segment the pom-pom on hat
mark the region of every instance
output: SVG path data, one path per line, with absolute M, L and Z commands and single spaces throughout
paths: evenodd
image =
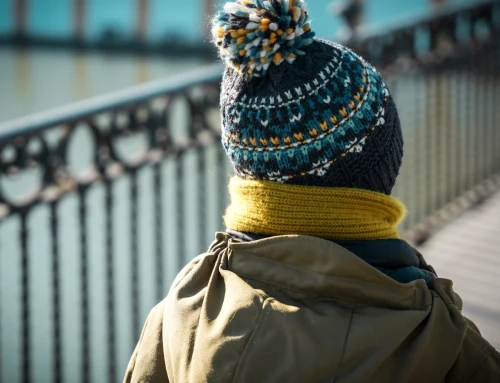
M 297 56 L 306 54 L 302 49 L 312 43 L 314 35 L 310 27 L 309 20 L 304 1 L 300 0 L 238 0 L 236 3 L 229 2 L 225 4 L 223 10 L 214 20 L 213 37 L 223 60 L 238 71 L 256 76 L 265 75 L 271 64 L 279 65 L 284 62 L 293 63 Z
M 214 19 L 214 42 L 227 66 L 223 76 L 221 92 L 222 143 L 238 177 L 245 179 L 274 181 L 286 184 L 360 188 L 390 195 L 401 165 L 403 152 L 403 139 L 396 107 L 382 78 L 370 64 L 342 45 L 313 37 L 303 0 L 239 0 L 224 5 L 223 11 Z

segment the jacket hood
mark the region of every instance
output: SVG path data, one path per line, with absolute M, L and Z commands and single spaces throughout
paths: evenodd
M 379 272 L 371 266 L 340 245 L 314 237 L 300 236 L 282 236 L 269 238 L 249 243 L 237 243 L 230 241 L 229 245 L 228 268 L 239 275 L 244 275 L 248 278 L 290 289 L 332 298 L 341 298 L 367 304 L 380 304 L 390 307 L 405 309 L 419 309 L 431 304 L 432 299 L 431 294 L 423 278 L 407 284 L 399 283 Z

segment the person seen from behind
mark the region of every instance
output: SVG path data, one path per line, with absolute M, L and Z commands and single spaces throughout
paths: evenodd
M 399 237 L 397 226 L 405 216 L 405 206 L 391 195 L 403 158 L 403 139 L 397 109 L 387 85 L 372 66 L 344 46 L 314 37 L 304 0 L 240 0 L 226 3 L 214 21 L 213 38 L 226 67 L 221 90 L 222 144 L 236 172 L 229 185 L 231 201 L 224 218 L 227 230 L 218 234 L 207 252 L 192 260 L 177 276 L 166 299 L 151 311 L 127 369 L 124 382 L 208 382 L 426 382 L 500 382 L 500 355 L 481 335 L 476 326 L 461 314 L 462 303 L 449 280 L 440 279 L 419 253 Z

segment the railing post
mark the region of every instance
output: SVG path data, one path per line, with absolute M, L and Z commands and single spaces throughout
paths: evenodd
M 115 250 L 114 243 L 114 223 L 113 216 L 115 208 L 113 190 L 113 184 L 108 178 L 105 182 L 105 206 L 106 216 L 105 220 L 106 234 L 106 282 L 107 298 L 106 302 L 107 306 L 107 317 L 106 321 L 108 329 L 107 340 L 108 368 L 108 382 L 116 382 L 117 373 L 116 368 L 116 334 L 117 334 L 115 318 L 116 307 L 115 302 L 115 287 L 114 254 Z
M 137 169 L 133 169 L 130 174 L 130 201 L 131 205 L 130 214 L 130 240 L 131 258 L 130 260 L 131 272 L 130 295 L 132 303 L 132 310 L 131 314 L 132 320 L 132 348 L 135 347 L 140 335 L 141 327 L 139 309 L 139 274 L 139 228 L 138 224 L 139 218 L 139 209 L 138 204 L 139 192 L 138 173 Z
M 54 380 L 55 383 L 61 383 L 63 378 L 62 351 L 61 320 L 61 293 L 60 266 L 59 227 L 59 221 L 58 202 L 55 201 L 50 204 L 50 212 L 51 216 L 50 220 L 51 238 L 52 242 L 51 246 L 52 258 L 52 314 L 52 318 L 53 322 L 52 327 L 52 335 L 54 343 L 53 348 L 53 352 L 54 358 L 53 362 Z
M 138 42 L 144 42 L 147 36 L 148 15 L 149 7 L 149 0 L 137 0 L 138 2 L 137 16 L 136 35 L 135 37 Z
M 204 38 L 209 39 L 211 38 L 211 26 L 209 21 L 208 21 L 213 14 L 215 10 L 215 0 L 204 0 L 204 10 L 203 14 L 204 20 L 203 20 L 205 27 L 205 33 Z
M 31 321 L 30 298 L 31 291 L 29 282 L 30 270 L 29 238 L 28 219 L 28 212 L 24 210 L 21 214 L 21 229 L 19 233 L 21 246 L 21 321 L 21 340 L 22 344 L 21 353 L 21 377 L 20 381 L 23 383 L 29 383 L 31 380 L 32 369 L 31 371 L 31 349 L 30 345 L 31 341 Z
M 86 0 L 74 0 L 74 11 L 73 15 L 74 33 L 74 39 L 80 42 L 83 40 L 85 32 L 85 22 Z
M 14 9 L 15 31 L 15 37 L 21 40 L 26 37 L 26 23 L 27 17 L 28 0 L 15 0 L 14 3 Z
M 80 299 L 81 309 L 81 342 L 82 347 L 81 352 L 81 375 L 82 383 L 86 383 L 90 382 L 91 361 L 90 352 L 90 331 L 89 276 L 89 254 L 88 215 L 87 186 L 78 190 L 79 208 L 79 229 L 80 251 L 80 287 L 81 295 Z

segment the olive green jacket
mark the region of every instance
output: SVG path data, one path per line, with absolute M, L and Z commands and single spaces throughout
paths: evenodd
M 180 383 L 203 382 L 338 382 L 500 382 L 500 355 L 483 339 L 474 325 L 460 314 L 462 300 L 453 292 L 451 280 L 433 279 L 430 289 L 423 279 L 402 285 L 378 271 L 342 247 L 326 240 L 303 236 L 275 237 L 248 243 L 237 243 L 227 234 L 219 233 L 216 240 L 207 253 L 196 258 L 178 275 L 167 298 L 151 311 L 126 372 L 125 382 L 170 382 Z

